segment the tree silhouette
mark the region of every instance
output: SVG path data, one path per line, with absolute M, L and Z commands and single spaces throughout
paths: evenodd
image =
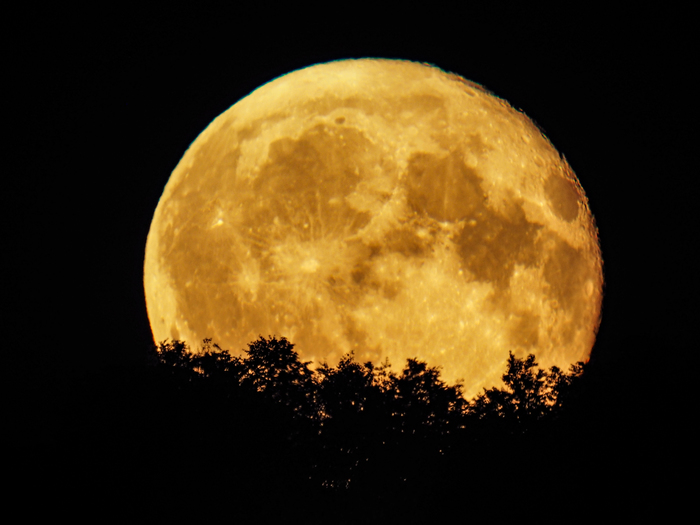
M 342 506 L 348 523 L 367 523 L 367 517 L 361 509 L 371 507 L 375 521 L 403 519 L 407 523 L 426 515 L 425 502 L 449 497 L 458 502 L 464 497 L 460 490 L 480 491 L 481 484 L 502 484 L 498 474 L 509 471 L 528 472 L 533 483 L 546 484 L 548 480 L 535 459 L 552 450 L 549 427 L 577 397 L 584 365 L 579 362 L 566 373 L 555 367 L 541 371 L 533 354 L 521 359 L 510 353 L 503 375 L 504 386 L 487 389 L 471 401 L 464 399 L 461 385 L 447 385 L 441 378 L 439 369 L 416 359 L 409 359 L 398 373 L 387 364 L 357 363 L 352 353 L 343 356 L 335 367 L 324 362 L 313 371 L 299 356 L 288 339 L 261 336 L 237 357 L 206 339 L 200 352 L 192 352 L 181 340 L 158 344 L 151 361 L 162 394 L 157 425 L 152 426 L 152 442 L 159 443 L 158 468 L 164 477 L 197 476 L 205 461 L 209 475 L 215 470 L 231 492 L 241 495 L 250 509 L 269 509 L 268 494 L 284 495 L 286 505 L 315 493 L 317 519 L 305 514 L 302 521 L 324 523 L 324 512 Z M 393 500 L 403 502 L 399 513 L 385 505 Z M 171 457 L 189 458 L 171 467 Z M 469 485 L 464 475 L 477 481 Z
M 300 417 L 317 422 L 324 427 L 320 434 L 331 436 L 333 427 L 346 427 L 343 431 L 355 436 L 359 433 L 349 429 L 366 428 L 370 423 L 381 430 L 380 434 L 389 433 L 421 436 L 446 435 L 464 427 L 465 418 L 504 423 L 526 428 L 541 420 L 556 417 L 575 396 L 576 385 L 584 370 L 583 362 L 572 365 L 568 374 L 555 366 L 547 370 L 539 369 L 534 354 L 520 360 L 511 351 L 503 377 L 504 387 L 492 387 L 468 402 L 463 398 L 461 385 L 447 385 L 440 378 L 440 370 L 416 359 L 408 359 L 403 370 L 397 375 L 387 366 L 376 367 L 371 363 L 357 364 L 352 353 L 343 356 L 335 368 L 324 362 L 313 372 L 306 362 L 301 362 L 293 344 L 285 338 L 261 337 L 249 344 L 242 357 L 236 357 L 205 338 L 202 352 L 194 354 L 182 341 L 163 342 L 156 349 L 156 361 L 159 367 L 189 384 L 206 382 L 211 387 L 216 384 L 230 395 L 244 395 L 285 408 L 290 417 Z
M 399 419 L 401 432 L 408 432 L 415 433 L 417 429 L 440 434 L 448 431 L 462 415 L 466 406 L 462 393 L 462 385 L 449 386 L 440 379 L 440 372 L 438 368 L 430 367 L 424 362 L 414 359 L 408 359 L 406 366 L 402 371 L 400 375 L 391 377 L 393 396 L 394 415 Z
M 264 398 L 269 399 L 288 407 L 297 415 L 305 417 L 313 417 L 315 413 L 315 394 L 316 388 L 314 375 L 308 367 L 309 362 L 301 362 L 291 343 L 284 337 L 278 339 L 274 337 L 265 338 L 260 336 L 258 340 L 250 343 L 246 355 L 242 360 L 242 374 L 239 382 L 243 388 L 249 388 L 261 394 Z
M 467 410 L 469 414 L 480 419 L 499 419 L 525 427 L 539 420 L 559 414 L 571 394 L 571 389 L 576 380 L 583 375 L 584 364 L 580 362 L 571 366 L 569 374 L 565 374 L 556 366 L 551 367 L 549 371 L 536 368 L 538 365 L 533 354 L 528 355 L 525 359 L 519 359 L 510 351 L 506 371 L 502 377 L 506 387 L 486 389 L 470 402 Z
M 140 484 L 148 498 L 176 509 L 186 498 L 206 508 L 222 507 L 251 521 L 274 521 L 283 517 L 309 523 L 415 522 L 434 518 L 436 500 L 444 509 L 470 498 L 470 513 L 478 501 L 531 494 L 516 483 L 524 477 L 529 487 L 551 488 L 552 480 L 567 473 L 564 467 L 554 472 L 543 457 L 568 458 L 571 440 L 584 425 L 563 414 L 583 399 L 583 364 L 573 365 L 568 373 L 559 369 L 539 370 L 534 355 L 521 359 L 510 354 L 504 370 L 503 386 L 488 389 L 471 401 L 464 399 L 461 386 L 445 384 L 438 369 L 416 359 L 408 359 L 401 370 L 356 361 L 352 353 L 343 356 L 335 367 L 325 362 L 315 369 L 300 360 L 293 344 L 285 338 L 261 336 L 237 356 L 206 339 L 201 350 L 193 352 L 183 341 L 164 341 L 150 349 L 146 366 L 131 370 L 113 369 L 74 386 L 73 403 L 55 403 L 64 422 L 57 433 L 65 437 L 50 449 L 66 458 L 55 463 L 63 473 L 82 460 L 91 479 L 110 475 L 120 487 Z M 314 501 L 304 508 L 299 501 Z
M 168 342 L 168 341 L 161 342 L 155 353 L 158 362 L 164 369 L 179 370 L 190 370 L 193 358 L 194 357 L 187 343 L 177 340 Z
M 235 378 L 239 379 L 243 372 L 243 364 L 240 358 L 232 356 L 228 350 L 224 350 L 217 344 L 212 344 L 212 339 L 204 339 L 202 352 L 192 356 L 191 367 L 198 373 L 204 377 L 214 380 L 220 380 L 224 378 Z
M 391 410 L 387 390 L 390 385 L 390 375 L 387 367 L 375 367 L 370 363 L 361 364 L 356 362 L 353 353 L 343 355 L 336 368 L 324 363 L 317 369 L 318 381 L 318 401 L 320 405 L 319 439 L 317 460 L 314 464 L 314 477 L 324 488 L 347 489 L 349 485 L 365 485 L 372 479 L 377 480 L 376 471 L 381 468 L 378 461 L 386 447 L 391 426 Z

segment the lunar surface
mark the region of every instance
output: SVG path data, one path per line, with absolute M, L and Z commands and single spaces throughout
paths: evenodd
M 510 350 L 520 357 L 534 352 L 541 367 L 568 365 L 589 358 L 601 316 L 602 268 L 597 232 L 584 192 L 569 165 L 528 118 L 480 86 L 432 66 L 404 61 L 364 59 L 331 62 L 292 72 L 260 87 L 215 119 L 192 144 L 170 177 L 155 213 L 146 245 L 144 284 L 149 317 L 155 341 L 180 338 L 196 348 L 205 337 L 238 354 L 261 334 L 289 338 L 304 361 L 336 363 L 343 354 L 353 351 L 358 362 L 390 363 L 399 371 L 409 357 L 442 367 L 442 378 L 451 383 L 462 380 L 466 397 L 499 383 Z

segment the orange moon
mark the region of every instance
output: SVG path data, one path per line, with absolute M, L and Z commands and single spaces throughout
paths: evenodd
M 144 282 L 149 319 L 155 340 L 182 339 L 196 347 L 206 337 L 236 353 L 263 334 L 288 337 L 304 360 L 335 365 L 342 355 L 353 350 L 358 361 L 389 362 L 400 369 L 408 358 L 417 358 L 439 367 L 446 382 L 463 381 L 465 396 L 498 384 L 510 350 L 520 357 L 534 352 L 541 367 L 568 365 L 589 358 L 600 321 L 603 278 L 597 230 L 585 195 L 572 169 L 530 119 L 479 85 L 429 65 L 397 60 L 362 59 L 331 62 L 294 71 L 262 86 L 221 114 L 196 138 L 171 175 L 156 209 L 146 244 Z

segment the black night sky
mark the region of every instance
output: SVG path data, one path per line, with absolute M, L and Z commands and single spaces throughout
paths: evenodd
M 61 390 L 66 384 L 106 368 L 136 366 L 151 340 L 142 284 L 144 249 L 152 215 L 167 179 L 188 146 L 215 117 L 263 83 L 301 67 L 342 58 L 383 57 L 428 62 L 478 82 L 533 118 L 572 166 L 586 192 L 599 229 L 606 284 L 601 328 L 593 356 L 598 372 L 598 399 L 609 398 L 610 404 L 599 416 L 596 438 L 601 480 L 592 493 L 619 490 L 621 497 L 662 498 L 661 487 L 678 472 L 669 447 L 686 423 L 677 421 L 664 394 L 689 387 L 681 378 L 691 365 L 689 330 L 698 311 L 691 301 L 698 278 L 689 272 L 697 260 L 683 254 L 697 244 L 696 221 L 688 203 L 696 170 L 684 162 L 694 90 L 686 91 L 683 80 L 691 65 L 688 13 L 620 8 L 599 10 L 581 2 L 578 8 L 563 1 L 555 8 L 495 1 L 488 7 L 451 7 L 442 3 L 424 5 L 430 11 L 385 15 L 339 3 L 325 13 L 286 8 L 145 7 L 127 8 L 121 4 L 89 12 L 75 7 L 30 8 L 8 20 L 14 43 L 6 49 L 12 98 L 6 99 L 11 123 L 10 163 L 4 175 L 3 207 L 9 236 L 4 257 L 11 264 L 4 281 L 5 318 L 14 411 L 25 428 L 32 429 L 35 400 Z

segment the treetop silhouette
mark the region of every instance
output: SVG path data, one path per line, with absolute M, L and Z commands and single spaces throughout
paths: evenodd
M 526 472 L 529 487 L 545 487 L 552 479 L 550 470 L 531 460 L 548 454 L 563 457 L 574 448 L 565 441 L 575 427 L 561 427 L 576 419 L 556 417 L 576 399 L 584 365 L 575 365 L 568 373 L 555 368 L 540 370 L 533 355 L 522 359 L 510 354 L 503 376 L 504 385 L 486 390 L 474 399 L 465 400 L 461 386 L 444 383 L 439 369 L 417 359 L 408 359 L 400 370 L 356 361 L 353 352 L 343 356 L 335 366 L 323 362 L 314 369 L 300 359 L 292 343 L 283 337 L 260 337 L 238 356 L 207 339 L 196 353 L 183 341 L 165 341 L 152 347 L 148 366 L 127 372 L 115 370 L 112 378 L 96 378 L 87 395 L 80 395 L 89 405 L 67 424 L 66 443 L 110 462 L 110 468 L 140 473 L 150 492 L 181 502 L 181 487 L 196 491 L 197 497 L 217 501 L 222 492 L 254 511 L 253 516 L 275 506 L 283 513 L 304 498 L 324 502 L 313 510 L 319 520 L 300 519 L 305 523 L 328 522 L 328 508 L 356 509 L 353 523 L 367 523 L 366 504 L 391 524 L 395 508 L 390 502 L 402 501 L 405 523 L 415 522 L 415 513 L 430 501 L 464 502 L 465 494 L 485 486 L 503 486 L 502 472 Z
M 397 374 L 386 364 L 377 367 L 370 362 L 363 364 L 356 362 L 352 352 L 343 356 L 335 368 L 324 362 L 314 371 L 309 367 L 310 362 L 301 362 L 292 343 L 285 338 L 261 336 L 251 343 L 240 358 L 205 339 L 202 351 L 194 354 L 183 341 L 163 341 L 155 349 L 156 361 L 161 368 L 186 374 L 190 382 L 212 381 L 225 382 L 229 388 L 255 393 L 259 397 L 287 407 L 296 415 L 320 421 L 362 413 L 383 414 L 392 419 L 397 428 L 410 428 L 412 433 L 422 427 L 444 430 L 465 418 L 480 420 L 508 420 L 525 426 L 559 413 L 571 396 L 573 387 L 584 371 L 584 363 L 573 364 L 567 374 L 555 366 L 547 370 L 540 369 L 533 354 L 521 359 L 510 352 L 503 378 L 504 386 L 486 389 L 472 400 L 464 400 L 461 384 L 448 385 L 441 380 L 439 369 L 417 359 L 408 359 L 403 369 Z
M 569 374 L 563 373 L 556 365 L 547 370 L 539 369 L 534 355 L 530 354 L 525 359 L 519 359 L 510 351 L 506 371 L 502 377 L 506 388 L 495 387 L 485 390 L 469 403 L 468 413 L 480 419 L 503 418 L 523 424 L 529 424 L 557 413 L 561 410 L 573 384 L 584 373 L 584 364 L 580 362 L 571 366 Z

